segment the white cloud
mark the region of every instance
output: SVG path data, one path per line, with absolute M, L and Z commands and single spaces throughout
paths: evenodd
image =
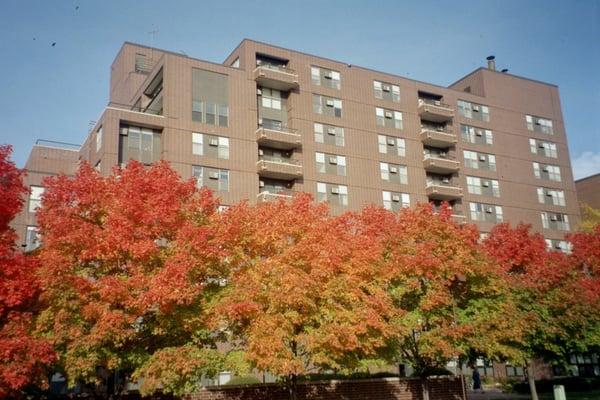
M 586 151 L 576 158 L 572 160 L 572 166 L 575 179 L 579 179 L 599 173 L 600 173 L 600 152 L 595 153 L 590 151 Z

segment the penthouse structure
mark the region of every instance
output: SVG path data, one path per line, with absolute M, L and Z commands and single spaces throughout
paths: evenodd
M 69 147 L 53 142 L 37 141 L 26 164 L 31 196 L 15 223 L 25 249 L 37 247 L 35 212 L 43 192 L 42 177 L 59 173 L 73 174 L 79 161 L 87 161 L 105 176 L 115 167 L 135 158 L 145 164 L 166 159 L 183 179 L 195 178 L 199 185 L 211 188 L 226 206 L 244 200 L 260 202 L 286 198 L 300 191 L 312 193 L 317 201 L 328 201 L 334 213 L 357 209 L 372 203 L 394 210 L 430 201 L 437 208 L 444 200 L 450 203 L 457 220 L 476 224 L 483 235 L 501 221 L 529 223 L 546 238 L 550 249 L 569 251 L 563 236 L 577 225 L 580 213 L 570 162 L 557 86 L 495 70 L 493 57 L 488 60 L 488 67 L 475 70 L 447 87 L 435 85 L 250 40 L 243 40 L 221 65 L 172 52 L 125 42 L 111 66 L 109 102 L 81 146 Z

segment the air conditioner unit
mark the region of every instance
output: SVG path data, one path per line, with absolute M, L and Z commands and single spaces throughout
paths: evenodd
M 487 207 L 485 211 L 487 212 L 485 213 L 493 213 L 493 208 L 491 207 Z
M 263 119 L 262 118 L 258 118 L 258 122 L 259 126 L 262 126 L 263 122 Z
M 382 88 L 383 91 L 386 92 L 390 92 L 391 90 L 390 86 L 388 85 L 383 85 Z
M 329 160 L 330 164 L 337 164 L 337 157 L 330 157 Z
M 257 59 L 256 62 L 257 66 L 261 66 L 263 63 L 263 61 L 259 59 Z
M 257 88 L 257 95 L 262 95 L 262 89 L 261 88 Z
M 550 217 L 551 222 L 552 221 L 558 221 L 558 220 L 557 216 L 553 215 Z
M 334 101 L 332 100 L 327 100 L 326 103 L 327 106 L 330 107 L 334 107 Z
M 219 142 L 217 138 L 212 138 L 211 140 L 210 138 L 209 145 L 212 146 L 218 146 L 219 144 Z
M 561 243 L 557 243 L 554 247 L 557 249 L 562 249 L 561 245 L 559 244 Z
M 264 153 L 263 149 L 258 149 L 258 154 L 259 156 L 263 156 L 264 154 Z
M 394 174 L 398 173 L 398 168 L 393 166 L 390 166 L 389 169 L 390 173 Z
M 265 182 L 261 180 L 260 182 L 259 180 L 259 187 L 261 187 L 261 188 L 265 186 Z
M 330 136 L 331 135 L 335 136 L 336 132 L 335 133 L 335 128 L 329 127 L 328 129 L 327 127 L 327 132 Z
M 472 108 L 473 111 L 478 112 L 479 112 L 479 106 L 477 105 L 473 105 Z
M 479 130 L 476 130 L 475 132 L 476 136 L 480 136 L 479 137 L 483 136 L 483 132 Z
M 483 183 L 482 181 L 482 186 L 485 187 L 489 187 L 489 182 L 485 181 Z
M 209 176 L 210 179 L 214 179 L 218 180 L 219 178 L 219 173 L 217 172 L 211 172 L 210 171 Z
M 541 125 L 540 121 L 538 120 L 534 122 L 536 123 L 534 124 L 538 125 Z
M 543 172 L 548 172 L 549 171 L 548 167 L 543 167 L 542 171 L 543 169 Z
M 482 155 L 482 156 L 479 157 L 479 160 L 483 162 L 487 161 L 486 160 L 486 157 Z
M 400 200 L 400 196 L 398 195 L 392 195 L 392 201 L 395 202 L 399 202 Z
M 324 78 L 327 79 L 332 79 L 333 77 L 332 78 L 332 74 L 333 73 L 329 72 L 325 74 L 324 73 Z
M 448 184 L 450 183 L 450 179 L 448 178 L 443 178 L 442 181 L 444 184 Z
M 339 194 L 339 188 L 337 187 L 332 187 L 331 189 L 331 193 L 334 194 Z
M 445 158 L 447 157 L 447 153 L 443 152 L 440 152 L 438 156 L 441 158 Z
M 393 116 L 392 112 L 386 111 L 385 114 L 385 118 L 390 119 L 393 117 Z
M 388 145 L 393 146 L 395 145 L 395 139 L 391 138 L 388 138 L 387 141 Z

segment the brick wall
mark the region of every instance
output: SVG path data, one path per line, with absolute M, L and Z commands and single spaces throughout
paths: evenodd
M 369 399 L 384 400 L 421 400 L 422 396 L 421 382 L 417 379 L 404 379 L 390 378 L 386 379 L 379 379 L 298 383 L 298 400 L 365 400 Z M 266 384 L 262 385 L 221 387 L 205 388 L 196 394 L 186 397 L 186 400 L 288 400 L 288 393 L 284 385 L 274 384 Z M 462 380 L 458 377 L 441 377 L 428 380 L 431 400 L 465 400 Z

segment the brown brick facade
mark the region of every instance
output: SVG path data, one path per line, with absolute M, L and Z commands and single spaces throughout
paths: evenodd
M 378 400 L 422 400 L 422 389 L 420 379 L 404 379 L 390 378 L 388 379 L 378 379 L 343 381 L 337 381 L 302 383 L 298 384 L 298 399 L 315 400 L 365 400 L 369 399 Z M 221 387 L 214 387 L 206 388 L 191 396 L 187 396 L 185 400 L 286 400 L 290 398 L 286 388 L 282 385 L 276 384 L 266 384 L 264 385 Z M 458 377 L 446 377 L 442 378 L 433 378 L 428 381 L 431 400 L 465 400 L 465 392 L 462 379 Z

